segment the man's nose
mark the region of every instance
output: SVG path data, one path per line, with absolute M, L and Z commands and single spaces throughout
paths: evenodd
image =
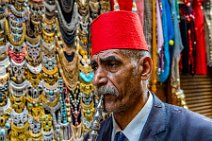
M 100 68 L 99 67 L 96 71 L 93 79 L 92 82 L 95 86 L 99 87 L 106 84 L 108 80 L 107 75 L 107 74 L 106 70 L 104 70 Z

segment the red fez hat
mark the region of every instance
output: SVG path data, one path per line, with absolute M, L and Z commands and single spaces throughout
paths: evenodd
M 148 51 L 148 47 L 143 33 L 143 29 L 140 22 L 139 17 L 136 13 L 129 11 L 119 10 L 121 11 L 113 11 L 102 14 L 93 21 L 91 25 L 91 35 L 92 55 L 93 55 L 101 51 L 111 49 L 127 49 L 140 50 L 144 50 Z

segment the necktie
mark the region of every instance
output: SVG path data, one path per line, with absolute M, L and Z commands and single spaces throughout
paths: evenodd
M 115 141 L 127 141 L 127 139 L 125 135 L 121 132 L 117 132 L 115 136 Z

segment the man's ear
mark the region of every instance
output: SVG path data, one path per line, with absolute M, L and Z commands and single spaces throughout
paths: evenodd
M 142 80 L 146 80 L 150 78 L 152 72 L 153 64 L 152 59 L 150 57 L 146 56 L 145 56 L 139 59 L 139 68 L 140 76 Z

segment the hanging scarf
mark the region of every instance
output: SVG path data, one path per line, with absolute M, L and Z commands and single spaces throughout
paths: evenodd
M 186 103 L 184 97 L 185 97 L 183 91 L 180 87 L 180 79 L 179 68 L 180 54 L 183 49 L 182 41 L 181 39 L 181 35 L 180 31 L 178 18 L 179 16 L 179 9 L 178 5 L 177 0 L 172 0 L 171 3 L 172 19 L 173 19 L 174 31 L 175 36 L 174 37 L 174 45 L 172 49 L 172 60 L 171 75 L 171 79 L 172 93 L 177 96 L 178 99 L 180 103 L 179 102 L 179 106 L 183 106 L 183 107 L 187 108 Z
M 197 50 L 196 57 L 196 74 L 199 75 L 206 75 L 207 73 L 206 53 L 206 44 L 205 39 L 204 22 L 204 14 L 203 14 L 201 1 L 197 0 L 194 0 L 192 4 L 192 6 L 195 18 L 195 23 L 196 37 L 196 52 Z
M 141 23 L 141 24 L 143 28 L 144 22 L 144 0 L 136 0 L 137 10 L 137 12 L 139 16 Z
M 174 35 L 175 33 L 174 39 L 174 43 L 175 43 L 172 49 L 172 66 L 171 77 L 172 75 L 171 80 L 172 82 L 176 82 L 180 79 L 179 76 L 179 66 L 180 54 L 183 49 L 183 47 L 182 43 L 180 30 L 179 25 L 178 17 L 179 15 L 178 10 L 179 8 L 176 0 L 172 0 L 171 3 L 171 10 L 174 27 L 173 30 L 174 28 Z
M 212 23 L 212 1 L 209 1 L 205 2 L 204 6 L 205 22 L 205 34 L 206 38 L 207 50 L 207 62 L 208 66 L 212 67 L 212 25 L 211 27 Z
M 163 47 L 164 45 L 163 28 L 162 27 L 162 7 L 159 5 L 163 5 L 161 4 L 161 0 L 157 0 L 157 6 L 156 4 L 157 8 L 157 45 L 158 61 L 158 68 L 157 73 L 160 74 L 162 70 L 163 72 L 164 68 L 164 59 L 163 61 L 164 57 L 163 57 L 164 55 L 164 51 L 163 53 L 164 49 Z
M 144 28 L 143 26 L 145 38 L 150 49 L 152 38 L 151 32 L 152 30 L 152 18 L 151 9 L 152 5 L 151 7 L 152 4 L 150 0 L 144 0 Z
M 159 75 L 159 81 L 161 82 L 165 82 L 167 79 L 169 75 L 170 71 L 170 56 L 169 41 L 172 40 L 173 40 L 174 35 L 173 30 L 171 18 L 171 14 L 170 7 L 168 0 L 164 0 L 160 1 L 162 2 L 162 10 L 163 8 L 162 15 L 162 24 L 163 28 L 164 44 L 164 69 Z
M 192 75 L 196 74 L 196 62 L 195 58 L 196 54 L 196 36 L 194 19 L 194 15 L 193 15 L 191 7 L 184 4 L 180 5 L 180 16 L 181 14 L 180 27 L 181 31 L 182 41 L 184 48 L 181 55 L 181 69 L 184 74 L 186 74 L 188 73 Z

